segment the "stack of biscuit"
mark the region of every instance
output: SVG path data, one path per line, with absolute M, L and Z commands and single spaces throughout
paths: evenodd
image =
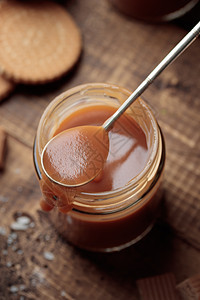
M 82 46 L 81 41 L 81 35 L 79 29 L 72 18 L 66 10 L 58 4 L 54 2 L 46 0 L 37 1 L 33 0 L 28 1 L 12 0 L 2 0 L 0 3 L 0 21 L 1 19 L 0 33 L 0 100 L 7 96 L 14 88 L 18 83 L 27 84 L 38 84 L 47 83 L 57 79 L 69 71 L 77 61 L 80 55 Z

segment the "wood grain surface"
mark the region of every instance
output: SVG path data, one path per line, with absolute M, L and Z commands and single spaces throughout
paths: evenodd
M 186 33 L 186 30 L 172 23 L 164 24 L 146 24 L 126 17 L 113 8 L 108 1 L 78 0 L 74 1 L 61 2 L 74 18 L 81 30 L 83 39 L 83 51 L 79 61 L 71 73 L 55 83 L 38 86 L 17 86 L 11 95 L 0 103 L 0 124 L 8 134 L 8 149 L 4 169 L 0 176 L 0 299 L 51 299 L 109 299 L 140 299 L 136 283 L 139 278 L 172 272 L 175 276 L 177 284 L 200 271 L 200 124 L 200 43 L 199 39 L 161 75 L 148 89 L 143 96 L 154 112 L 164 133 L 166 142 L 167 156 L 164 183 L 163 213 L 152 231 L 140 243 L 118 253 L 107 254 L 91 253 L 76 248 L 64 241 L 58 236 L 45 213 L 39 209 L 40 192 L 32 161 L 32 147 L 39 119 L 44 109 L 53 98 L 62 92 L 79 84 L 91 82 L 106 82 L 118 84 L 132 90 L 136 87 Z M 28 221 L 23 230 L 12 230 L 20 216 L 26 216 Z

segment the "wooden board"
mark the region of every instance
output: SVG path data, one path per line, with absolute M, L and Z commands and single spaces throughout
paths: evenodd
M 147 276 L 151 276 L 167 272 L 173 272 L 178 282 L 198 272 L 200 268 L 200 217 L 200 141 L 199 118 L 200 104 L 199 98 L 200 90 L 199 80 L 200 68 L 200 40 L 196 41 L 179 59 L 164 72 L 144 94 L 144 98 L 152 108 L 162 128 L 166 141 L 167 157 L 164 183 L 165 195 L 163 202 L 163 215 L 150 234 L 142 242 L 119 253 L 109 254 L 97 254 L 79 250 L 60 239 L 51 225 L 46 214 L 41 212 L 39 206 L 40 192 L 32 161 L 32 146 L 39 119 L 46 105 L 59 93 L 76 85 L 88 82 L 111 82 L 133 90 L 178 41 L 186 34 L 185 30 L 173 24 L 147 24 L 127 18 L 119 13 L 106 1 L 67 1 L 66 6 L 82 30 L 84 49 L 80 60 L 72 72 L 54 84 L 37 87 L 18 86 L 11 96 L 0 104 L 0 125 L 4 126 L 9 135 L 8 140 L 8 153 L 4 172 L 0 176 L 0 299 L 60 299 L 140 299 L 134 280 Z M 23 231 L 12 231 L 12 224 L 20 213 L 29 217 L 31 226 Z

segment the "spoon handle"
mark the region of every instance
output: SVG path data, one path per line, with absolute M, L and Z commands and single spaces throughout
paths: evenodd
M 138 87 L 127 99 L 119 108 L 109 119 L 104 122 L 103 127 L 106 131 L 109 131 L 112 127 L 113 124 L 130 105 L 140 96 L 153 81 L 169 64 L 173 61 L 197 38 L 200 33 L 200 22 L 198 22 L 194 28 L 172 49 L 167 55 L 156 67 L 146 78 Z

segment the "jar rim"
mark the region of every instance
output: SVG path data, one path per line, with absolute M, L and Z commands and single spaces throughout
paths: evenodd
M 117 194 L 121 194 L 130 189 L 132 190 L 136 187 L 138 182 L 142 179 L 149 170 L 151 166 L 155 159 L 158 147 L 159 137 L 159 128 L 157 122 L 151 109 L 147 103 L 141 98 L 138 98 L 138 100 L 142 106 L 148 113 L 150 117 L 151 123 L 153 130 L 153 136 L 154 140 L 152 150 L 150 154 L 147 162 L 145 166 L 141 172 L 124 185 L 124 186 L 111 191 L 97 192 L 98 193 L 80 192 L 78 193 L 81 198 L 80 201 L 86 203 L 88 197 L 94 200 L 99 198 L 102 199 L 106 199 L 114 197 Z M 50 113 L 56 109 L 56 107 L 66 100 L 69 97 L 77 93 L 83 95 L 87 90 L 98 89 L 103 89 L 108 88 L 106 89 L 112 90 L 119 91 L 128 96 L 133 92 L 125 88 L 115 84 L 103 83 L 88 83 L 86 84 L 79 85 L 68 90 L 62 93 L 52 100 L 48 105 L 44 111 L 41 117 L 38 127 L 36 139 L 34 148 L 36 148 L 39 142 L 37 137 L 41 130 L 45 119 Z M 34 161 L 36 168 L 38 174 L 39 168 L 37 165 L 37 158 L 34 153 Z

